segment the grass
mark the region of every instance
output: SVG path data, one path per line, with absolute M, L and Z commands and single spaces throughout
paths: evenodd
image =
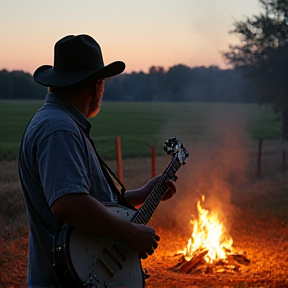
M 91 120 L 92 126 L 91 135 L 95 142 L 98 150 L 104 159 L 115 159 L 115 138 L 120 134 L 122 153 L 123 158 L 131 158 L 148 156 L 150 152 L 150 146 L 154 144 L 157 153 L 163 153 L 162 144 L 170 137 L 175 135 L 180 137 L 184 134 L 187 135 L 191 134 L 190 138 L 201 138 L 205 130 L 205 120 L 201 105 L 190 105 L 170 103 L 118 103 L 104 102 L 99 115 Z M 18 149 L 22 134 L 28 121 L 41 106 L 43 102 L 16 102 L 0 101 L 0 131 L 1 135 L 0 146 L 0 160 L 12 160 L 17 158 Z M 163 130 L 168 132 L 163 135 Z
M 257 107 L 251 106 L 249 110 L 250 112 L 250 118 L 248 122 L 247 129 L 252 139 L 276 139 L 281 137 L 281 128 L 280 115 L 274 112 L 271 107 L 265 106 L 259 106 Z
M 215 104 L 207 103 L 153 103 L 149 102 L 143 103 L 104 102 L 99 115 L 91 120 L 92 126 L 91 135 L 95 142 L 98 150 L 104 159 L 115 159 L 115 139 L 118 134 L 121 138 L 121 143 L 122 157 L 126 158 L 145 157 L 150 155 L 150 145 L 155 146 L 157 155 L 163 153 L 162 145 L 169 137 L 174 136 L 178 137 L 181 142 L 186 141 L 198 141 L 204 138 L 206 133 L 206 123 L 209 116 L 209 111 Z M 12 160 L 17 158 L 18 149 L 22 134 L 28 121 L 42 105 L 44 101 L 0 101 L 0 160 Z M 279 118 L 271 109 L 252 104 L 238 104 L 245 105 L 249 111 L 250 118 L 247 129 L 253 139 L 261 138 L 263 139 L 280 138 L 280 125 Z M 229 109 L 229 105 L 239 105 L 237 104 L 216 104 L 218 105 L 226 105 L 225 109 Z
M 162 144 L 170 137 L 175 135 L 181 139 L 185 138 L 191 133 L 190 138 L 196 139 L 201 138 L 203 133 L 205 133 L 205 117 L 200 105 L 190 105 L 186 106 L 182 104 L 170 103 L 104 103 L 99 115 L 91 120 L 92 126 L 91 136 L 95 141 L 100 154 L 107 159 L 115 158 L 115 139 L 118 134 L 121 138 L 121 142 L 122 154 L 124 158 L 129 158 L 144 157 L 150 155 L 150 146 L 155 145 L 157 154 L 163 153 Z
M 0 101 L 0 133 L 1 137 L 0 142 L 0 160 L 12 160 L 17 158 L 17 155 L 21 138 L 26 125 L 30 119 L 34 114 L 42 105 L 42 101 Z

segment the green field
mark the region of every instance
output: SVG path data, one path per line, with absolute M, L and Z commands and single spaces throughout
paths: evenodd
M 163 153 L 162 145 L 170 136 L 177 136 L 182 143 L 205 140 L 211 110 L 220 108 L 226 111 L 233 109 L 237 112 L 237 107 L 247 109 L 249 117 L 246 128 L 252 138 L 272 139 L 271 138 L 280 138 L 280 124 L 279 117 L 269 108 L 264 108 L 254 104 L 222 104 L 200 103 L 143 103 L 103 102 L 100 113 L 95 118 L 91 119 L 92 127 L 91 135 L 95 142 L 98 150 L 104 159 L 115 159 L 115 140 L 118 135 L 121 137 L 121 149 L 123 158 L 145 157 L 150 155 L 150 149 L 151 145 L 155 146 L 157 155 Z M 24 129 L 29 120 L 42 105 L 43 101 L 0 101 L 0 160 L 9 160 L 16 159 L 20 140 Z

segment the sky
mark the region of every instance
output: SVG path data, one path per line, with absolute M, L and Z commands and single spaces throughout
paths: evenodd
M 173 66 L 180 64 L 193 67 L 216 65 L 223 69 L 230 68 L 222 57 L 220 51 L 229 51 L 229 45 L 240 41 L 236 35 L 229 33 L 233 28 L 233 23 L 261 13 L 262 9 L 258 0 L 100 0 L 0 0 L 0 69 L 15 70 L 22 70 L 31 74 L 41 65 L 53 65 L 54 44 L 65 35 L 89 34 L 101 45 L 105 65 L 117 60 L 123 60 L 126 64 L 126 72 L 147 72 L 151 66 L 162 66 L 166 70 Z

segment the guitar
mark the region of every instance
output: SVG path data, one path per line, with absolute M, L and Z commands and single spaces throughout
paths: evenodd
M 142 288 L 145 284 L 145 275 L 142 269 L 141 262 L 137 252 L 129 248 L 129 246 L 121 242 L 116 242 L 111 239 L 96 236 L 86 233 L 81 232 L 71 226 L 65 225 L 63 229 L 55 236 L 53 249 L 54 261 L 53 266 L 61 284 L 65 287 L 87 287 L 100 288 L 109 287 Z M 168 179 L 177 180 L 177 176 L 175 174 L 180 167 L 185 164 L 185 160 L 189 157 L 189 153 L 177 139 L 176 137 L 172 137 L 164 143 L 164 149 L 167 153 L 173 155 L 172 160 L 143 204 L 138 210 L 125 207 L 117 204 L 107 203 L 105 204 L 108 210 L 117 215 L 134 223 L 141 224 L 147 224 L 159 204 L 167 189 L 166 183 Z

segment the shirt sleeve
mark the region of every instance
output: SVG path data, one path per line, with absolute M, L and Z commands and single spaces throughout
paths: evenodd
M 59 198 L 65 195 L 75 193 L 89 193 L 89 181 L 85 155 L 85 150 L 79 138 L 73 132 L 59 130 L 52 133 L 42 141 L 37 152 L 38 165 L 39 169 L 39 174 L 47 201 L 50 206 Z

